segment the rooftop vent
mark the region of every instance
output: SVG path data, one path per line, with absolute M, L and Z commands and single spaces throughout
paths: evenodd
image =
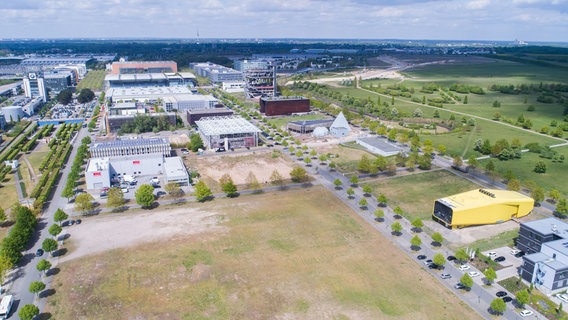
M 490 197 L 495 198 L 495 194 L 484 189 L 479 189 L 479 192 Z

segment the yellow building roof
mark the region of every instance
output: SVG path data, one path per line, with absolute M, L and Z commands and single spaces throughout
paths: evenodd
M 455 209 L 468 209 L 493 204 L 513 202 L 535 202 L 532 198 L 517 192 L 513 191 L 493 189 L 477 189 L 449 196 L 444 198 L 438 199 L 438 201 L 443 203 L 448 206 Z

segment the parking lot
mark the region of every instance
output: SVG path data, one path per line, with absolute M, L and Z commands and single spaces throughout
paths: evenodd
M 51 108 L 50 113 L 50 119 L 68 119 L 85 118 L 90 117 L 95 106 L 96 102 L 93 101 L 85 104 L 75 103 L 71 103 L 67 105 L 57 104 Z

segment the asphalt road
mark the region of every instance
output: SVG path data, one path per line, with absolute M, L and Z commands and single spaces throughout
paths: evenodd
M 26 304 L 36 304 L 43 311 L 46 301 L 45 297 L 54 292 L 49 286 L 54 273 L 58 270 L 56 267 L 57 261 L 57 257 L 52 257 L 45 253 L 43 257 L 35 257 L 36 249 L 40 248 L 44 239 L 52 237 L 47 230 L 54 223 L 53 216 L 55 211 L 59 208 L 64 208 L 67 202 L 67 198 L 62 198 L 61 195 L 71 169 L 71 165 L 66 165 L 59 180 L 56 185 L 56 189 L 52 199 L 47 206 L 38 222 L 35 233 L 28 250 L 23 253 L 24 257 L 17 267 L 8 276 L 5 283 L 6 290 L 14 295 L 14 302 L 11 313 L 10 319 L 19 319 L 17 314 L 19 309 Z M 72 143 L 73 149 L 69 158 L 68 163 L 73 161 L 75 157 L 82 138 L 88 135 L 87 128 L 80 128 Z M 29 292 L 29 284 L 34 281 L 42 281 L 47 284 L 47 289 L 42 292 L 39 298 Z M 52 263 L 53 267 L 47 277 L 42 275 L 36 268 L 37 263 L 43 258 L 47 259 Z M 66 233 L 65 226 L 60 236 L 63 237 Z

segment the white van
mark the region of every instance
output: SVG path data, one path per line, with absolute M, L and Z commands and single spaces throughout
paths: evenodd
M 4 320 L 8 317 L 14 300 L 12 295 L 7 295 L 2 298 L 2 299 L 0 303 L 0 320 Z

